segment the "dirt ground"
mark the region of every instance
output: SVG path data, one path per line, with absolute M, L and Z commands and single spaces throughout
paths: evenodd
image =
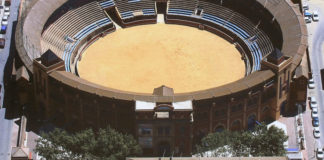
M 232 82 L 244 77 L 245 73 L 245 67 L 244 63 L 241 59 L 240 53 L 236 50 L 235 46 L 229 43 L 225 40 L 209 32 L 190 27 L 180 25 L 160 24 L 152 24 L 133 27 L 125 29 L 120 29 L 100 39 L 90 46 L 83 54 L 82 60 L 78 64 L 78 72 L 81 77 L 89 81 L 108 87 L 126 91 L 145 93 L 153 93 L 153 89 L 162 85 L 165 85 L 173 88 L 175 93 L 180 93 L 201 90 L 219 86 Z

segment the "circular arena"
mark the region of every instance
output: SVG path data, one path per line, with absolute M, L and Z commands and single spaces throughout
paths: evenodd
M 28 70 L 32 78 L 36 114 L 57 126 L 73 130 L 84 128 L 100 128 L 108 125 L 122 132 L 134 135 L 142 147 L 145 155 L 154 156 L 174 153 L 175 156 L 191 155 L 193 146 L 206 134 L 227 129 L 232 131 L 252 128 L 257 121 L 276 120 L 284 113 L 292 109 L 297 102 L 302 101 L 294 95 L 301 92 L 297 86 L 301 76 L 301 64 L 307 49 L 307 30 L 299 6 L 290 1 L 280 0 L 242 0 L 101 0 L 42 0 L 21 8 L 16 31 L 16 47 L 21 60 Z
M 152 93 L 154 88 L 165 85 L 173 88 L 175 93 L 183 93 L 193 91 L 203 90 L 229 83 L 244 77 L 245 73 L 245 66 L 240 54 L 234 45 L 219 37 L 209 32 L 181 25 L 151 24 L 153 25 L 144 25 L 118 30 L 98 40 L 86 49 L 82 54 L 82 60 L 78 62 L 78 73 L 80 77 L 94 83 L 120 90 L 141 93 Z

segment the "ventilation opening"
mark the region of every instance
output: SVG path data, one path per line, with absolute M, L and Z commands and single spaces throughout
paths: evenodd
M 197 16 L 201 16 L 203 11 L 203 9 L 202 8 L 198 6 L 198 7 L 195 12 L 195 13 Z
M 324 90 L 324 84 L 323 86 L 324 76 L 324 69 L 321 69 L 321 78 L 322 90 Z

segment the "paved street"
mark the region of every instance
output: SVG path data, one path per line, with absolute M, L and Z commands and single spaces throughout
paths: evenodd
M 313 128 L 311 122 L 311 112 L 308 106 L 304 115 L 304 119 L 309 119 L 305 125 L 305 131 L 307 143 L 307 151 L 309 159 L 315 159 L 314 150 L 318 147 L 324 147 L 324 94 L 322 88 L 320 70 L 324 68 L 323 44 L 324 40 L 324 19 L 323 21 L 324 15 L 324 0 L 312 0 L 306 2 L 309 2 L 310 12 L 317 10 L 319 11 L 320 22 L 312 22 L 311 24 L 307 24 L 309 37 L 309 46 L 311 66 L 314 80 L 316 85 L 316 89 L 310 89 L 308 92 L 308 96 L 313 96 L 317 98 L 319 108 L 320 130 L 321 134 L 321 138 L 315 141 L 313 137 Z
M 15 127 L 13 120 L 6 120 L 5 117 L 5 110 L 3 107 L 4 88 L 5 87 L 1 87 L 0 96 L 1 96 L 0 105 L 0 160 L 10 160 L 11 148 L 16 142 L 12 140 L 12 133 L 17 131 L 17 127 Z M 12 33 L 12 22 L 17 20 L 18 11 L 19 3 L 20 0 L 13 0 L 11 1 L 10 12 L 10 16 L 9 16 L 7 32 L 5 35 L 0 35 L 1 38 L 5 38 L 6 41 L 5 48 L 0 50 L 0 82 L 1 86 L 3 86 L 3 75 L 4 75 L 3 71 L 9 55 L 10 46 L 15 44 L 10 44 L 11 37 Z M 3 12 L 3 8 L 0 13 L 1 18 L 4 11 Z M 4 0 L 2 0 L 0 4 L 4 5 Z M 15 128 L 15 130 L 12 129 Z

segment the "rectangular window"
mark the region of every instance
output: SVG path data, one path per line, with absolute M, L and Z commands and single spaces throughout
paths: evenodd
M 290 84 L 289 85 L 290 77 L 290 71 L 288 71 L 287 85 L 287 90 L 286 91 L 288 92 Z
M 267 87 L 271 87 L 274 83 L 274 80 L 272 80 L 266 83 L 265 84 L 264 86 L 267 88 Z
M 142 136 L 152 136 L 152 126 L 148 124 L 139 124 L 138 129 L 139 133 L 138 134 Z
M 243 104 L 240 103 L 240 104 L 235 105 L 231 107 L 231 111 L 232 113 L 235 112 L 242 111 L 243 109 Z
M 282 78 L 280 76 L 280 80 L 279 93 L 279 98 L 282 98 Z
M 170 127 L 165 127 L 165 135 L 168 136 L 170 135 Z
M 169 118 L 169 112 L 155 112 L 157 116 L 157 118 Z
M 254 97 L 250 99 L 249 98 L 247 105 L 248 108 L 252 108 L 257 107 L 258 103 L 258 97 Z
M 41 72 L 42 71 L 38 70 L 38 76 L 37 83 L 40 83 L 41 79 Z
M 217 117 L 222 117 L 227 115 L 227 110 L 225 109 L 221 109 L 214 111 L 214 116 Z
M 152 143 L 153 145 L 152 141 L 152 137 L 139 137 L 138 140 L 140 146 L 144 148 L 152 148 Z
M 179 130 L 180 130 L 180 135 L 185 135 L 185 127 L 183 126 L 181 126 Z
M 47 96 L 46 93 L 47 93 L 46 86 L 47 88 L 45 78 L 43 79 L 44 83 L 44 87 L 43 85 L 44 89 L 44 93 L 43 91 L 44 96 L 45 100 Z
M 161 135 L 163 135 L 163 128 L 162 127 L 158 127 L 158 133 L 159 137 Z

